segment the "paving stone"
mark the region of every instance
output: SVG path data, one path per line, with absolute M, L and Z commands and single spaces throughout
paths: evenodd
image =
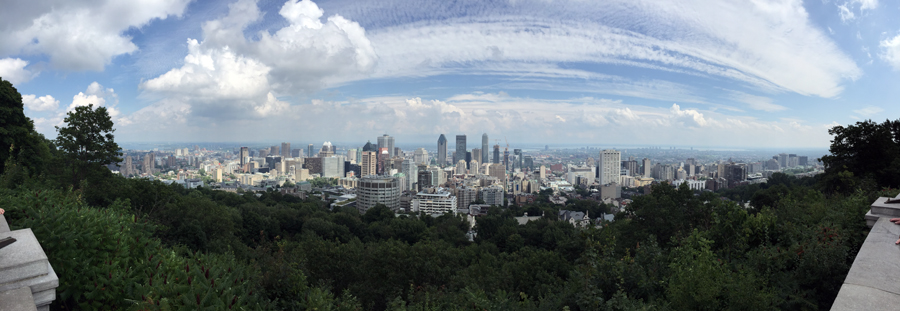
M 47 257 L 30 228 L 25 229 L 0 233 L 0 238 L 11 236 L 15 238 L 17 241 L 0 250 L 0 285 L 21 280 L 45 276 L 49 271 L 49 267 Z
M 900 303 L 900 296 L 873 288 L 869 287 L 845 283 L 841 288 L 838 296 L 831 308 L 832 311 L 850 311 L 863 310 L 872 311 L 889 310 L 893 311 L 897 310 Z
M 29 288 L 25 287 L 7 291 L 0 292 L 0 310 L 9 311 L 36 311 L 37 309 L 34 303 L 32 294 Z

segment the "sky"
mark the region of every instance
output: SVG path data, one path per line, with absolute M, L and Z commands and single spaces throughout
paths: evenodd
M 401 143 L 435 143 L 439 135 L 467 134 L 474 143 L 485 132 L 493 139 L 505 138 L 511 144 L 603 144 L 764 148 L 818 148 L 830 145 L 829 128 L 865 120 L 898 119 L 900 108 L 900 0 L 754 0 L 750 1 L 546 0 L 482 0 L 276 1 L 264 0 L 210 1 L 168 0 L 114 1 L 92 0 L 12 0 L 0 14 L 0 78 L 10 81 L 23 96 L 26 115 L 34 120 L 37 131 L 53 139 L 67 112 L 78 106 L 91 104 L 107 107 L 115 123 L 117 142 L 373 141 L 385 132 Z

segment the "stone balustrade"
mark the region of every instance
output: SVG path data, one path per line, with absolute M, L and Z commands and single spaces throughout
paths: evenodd
M 13 237 L 17 241 L 0 250 L 0 310 L 8 310 L 12 311 L 23 310 L 48 310 L 51 303 L 56 297 L 56 289 L 59 284 L 59 279 L 51 266 L 45 253 L 31 229 L 25 229 L 10 231 L 9 226 L 4 216 L 0 214 L 0 238 Z

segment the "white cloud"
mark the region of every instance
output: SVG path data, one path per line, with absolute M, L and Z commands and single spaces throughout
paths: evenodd
M 882 108 L 873 106 L 867 106 L 867 107 L 855 110 L 853 110 L 853 112 L 864 117 L 873 117 L 880 113 L 884 111 Z
M 882 53 L 880 55 L 881 59 L 886 62 L 896 70 L 900 70 L 900 35 L 896 35 L 898 36 L 892 38 L 881 41 L 879 45 L 882 49 Z
M 703 127 L 708 125 L 707 121 L 704 117 L 702 113 L 697 110 L 693 109 L 689 109 L 681 110 L 678 104 L 674 104 L 670 109 L 673 118 L 678 122 L 688 126 L 692 126 Z
M 28 81 L 35 77 L 38 74 L 24 68 L 28 65 L 27 61 L 17 58 L 4 58 L 0 60 L 0 78 L 11 82 L 14 86 Z
M 774 112 L 788 109 L 786 107 L 779 105 L 773 103 L 771 98 L 749 94 L 737 91 L 729 91 L 729 98 L 736 101 L 743 103 L 749 106 L 751 109 L 764 111 L 769 112 Z
M 47 95 L 39 97 L 35 95 L 27 94 L 29 95 L 23 95 L 22 98 L 25 108 L 36 111 L 45 111 L 54 110 L 58 109 L 59 105 L 59 101 L 54 98 L 50 95 Z
M 374 133 L 390 133 L 400 140 L 413 143 L 434 141 L 439 134 L 469 134 L 486 132 L 493 137 L 507 138 L 510 143 L 552 141 L 563 143 L 578 143 L 586 140 L 610 143 L 683 144 L 696 145 L 698 141 L 732 143 L 746 146 L 827 146 L 829 138 L 827 131 L 805 128 L 803 120 L 785 119 L 777 121 L 761 121 L 751 117 L 683 107 L 676 104 L 669 107 L 656 107 L 628 104 L 622 101 L 598 98 L 540 99 L 518 97 L 507 94 L 474 92 L 437 98 L 391 96 L 339 101 L 316 99 L 293 105 L 280 104 L 271 96 L 271 106 L 260 106 L 259 110 L 272 109 L 265 117 L 249 118 L 196 120 L 193 110 L 204 106 L 189 104 L 175 97 L 165 99 L 117 121 L 117 135 L 124 141 L 156 140 L 160 137 L 173 137 L 180 140 L 236 141 L 256 140 L 260 137 L 287 140 L 296 139 L 296 132 L 305 137 L 319 137 L 324 140 L 363 144 Z M 783 135 L 785 129 L 791 129 L 793 135 Z M 257 109 L 251 109 L 247 113 L 258 114 Z
M 164 19 L 170 16 L 181 16 L 189 0 L 137 1 L 90 1 L 50 0 L 48 1 L 20 1 L 6 4 L 0 15 L 0 20 L 5 21 L 0 28 L 0 55 L 33 54 L 43 54 L 49 56 L 49 62 L 53 67 L 68 70 L 93 70 L 100 71 L 116 56 L 135 52 L 139 49 L 124 32 L 133 28 L 140 28 L 156 19 Z
M 188 39 L 188 52 L 183 65 L 142 83 L 140 87 L 148 98 L 164 98 L 191 107 L 184 110 L 196 117 L 212 120 L 231 120 L 250 117 L 267 117 L 287 110 L 291 104 L 277 97 L 307 93 L 350 79 L 355 79 L 372 69 L 377 57 L 365 34 L 365 30 L 356 23 L 335 14 L 322 21 L 323 12 L 314 2 L 290 0 L 284 3 L 279 13 L 289 24 L 271 34 L 265 31 L 258 33 L 256 41 L 245 39 L 244 32 L 247 26 L 259 20 L 263 16 L 254 0 L 240 0 L 230 5 L 228 16 L 203 23 L 203 40 Z
M 845 4 L 838 5 L 839 12 L 842 22 L 847 22 L 851 20 L 855 19 L 855 15 L 848 6 L 848 3 L 843 3 Z
M 105 88 L 97 82 L 95 81 L 88 86 L 85 92 L 80 92 L 73 96 L 73 100 L 67 108 L 65 112 L 74 111 L 75 107 L 92 105 L 96 108 L 101 106 L 106 107 L 110 116 L 114 121 L 118 120 L 120 112 L 117 107 L 119 102 L 118 96 L 112 88 Z
M 380 58 L 374 77 L 417 76 L 460 72 L 460 67 L 482 74 L 492 73 L 489 65 L 498 61 L 523 64 L 549 64 L 579 62 L 610 64 L 669 70 L 736 80 L 759 88 L 825 97 L 836 97 L 842 90 L 844 81 L 857 79 L 862 73 L 853 61 L 825 34 L 810 22 L 808 14 L 799 1 L 767 2 L 680 1 L 645 3 L 624 0 L 593 2 L 562 1 L 564 2 L 521 1 L 508 9 L 476 5 L 467 6 L 465 12 L 431 3 L 420 8 L 400 8 L 401 13 L 371 17 L 381 24 L 400 24 L 371 31 L 370 37 Z M 423 13 L 417 10 L 441 11 L 438 18 L 427 21 L 407 21 L 405 16 Z M 545 76 L 546 71 L 533 71 L 525 76 Z M 385 8 L 396 3 L 387 0 Z
M 868 10 L 872 10 L 877 8 L 879 3 L 878 4 L 878 0 L 853 0 L 854 3 L 856 3 L 860 4 L 860 11 Z

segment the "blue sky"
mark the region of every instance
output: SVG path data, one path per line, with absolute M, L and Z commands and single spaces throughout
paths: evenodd
M 511 143 L 551 143 L 757 147 L 823 147 L 829 145 L 828 127 L 869 119 L 897 119 L 900 78 L 900 1 L 869 0 L 751 1 L 578 1 L 520 0 L 498 1 L 267 1 L 142 1 L 16 1 L 1 13 L 0 77 L 16 85 L 38 130 L 52 138 L 67 110 L 91 103 L 109 107 L 117 127 L 117 140 L 132 142 L 161 141 L 365 141 L 387 132 L 400 141 L 430 143 L 440 134 L 507 137 Z

